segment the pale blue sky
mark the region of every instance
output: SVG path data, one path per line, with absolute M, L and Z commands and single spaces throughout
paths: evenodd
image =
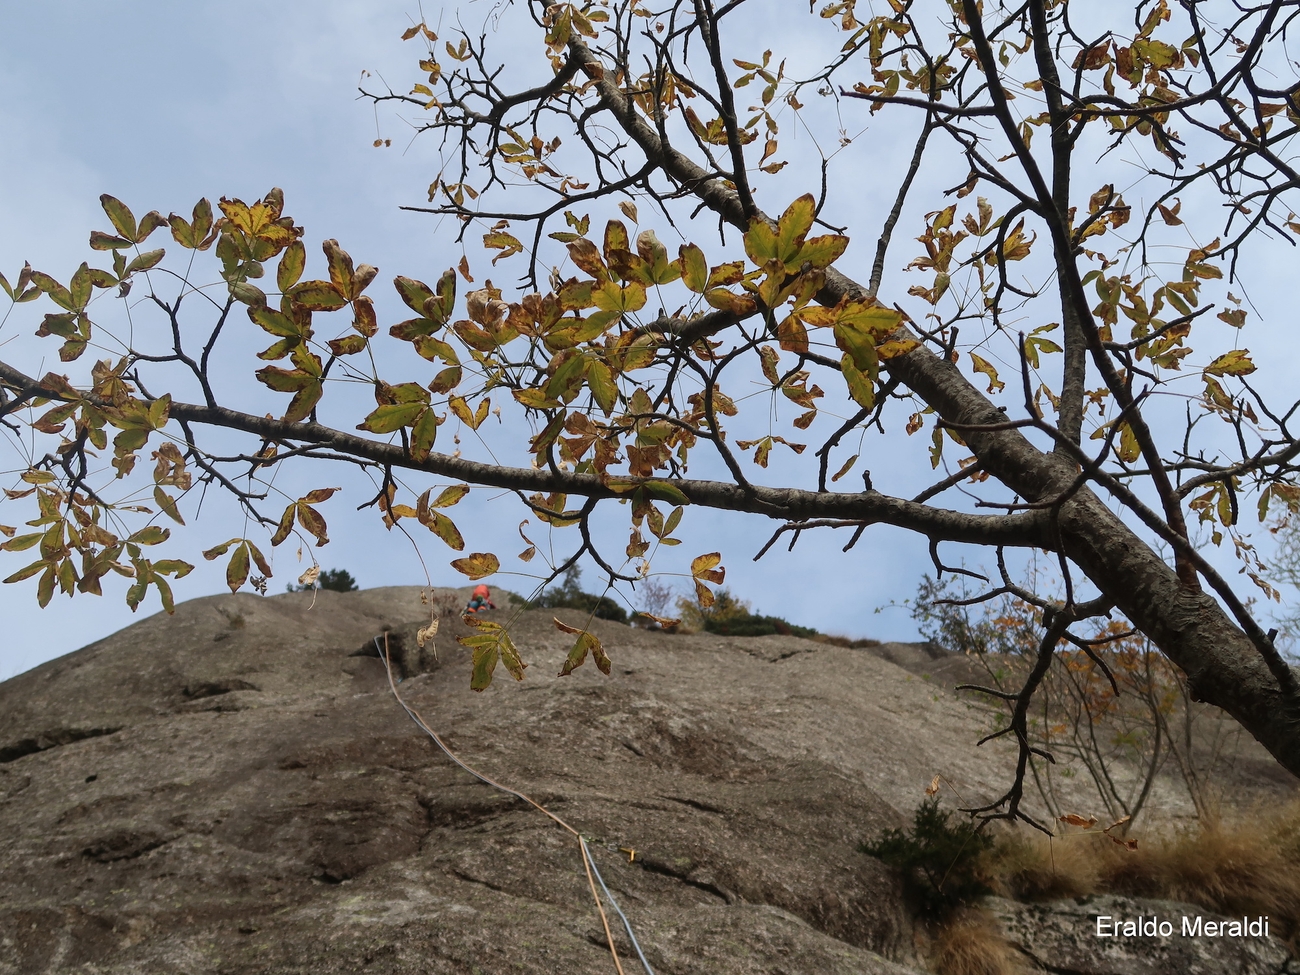
M 11 278 L 25 260 L 62 278 L 90 255 L 84 243 L 89 230 L 106 224 L 97 196 L 108 191 L 136 209 L 187 212 L 199 196 L 259 196 L 275 184 L 285 188 L 288 211 L 306 226 L 313 260 L 318 240 L 334 236 L 358 258 L 381 267 L 381 284 L 397 272 L 433 277 L 461 254 L 431 217 L 401 213 L 398 204 L 421 203 L 434 169 L 431 146 L 408 145 L 400 120 L 385 116 L 380 124 L 395 147 L 375 150 L 376 114 L 355 96 L 362 70 L 380 71 L 399 89 L 412 79 L 414 47 L 398 40 L 416 6 L 402 1 L 181 4 L 166 2 L 4 4 L 5 5 L 5 29 L 0 38 L 0 245 L 0 268 Z M 770 527 L 753 519 L 700 512 L 688 521 L 691 552 L 723 550 L 732 589 L 761 609 L 830 631 L 903 638 L 914 633 L 904 611 L 875 615 L 875 607 L 910 595 L 926 563 L 923 543 L 886 528 L 869 533 L 852 556 L 841 556 L 832 540 L 805 539 L 794 554 L 749 561 Z M 0 617 L 6 620 L 0 655 L 0 679 L 111 633 L 134 620 L 115 586 L 104 598 L 59 596 L 45 612 L 36 607 L 32 583 L 0 587 Z M 366 586 L 423 583 L 423 574 L 405 539 L 385 533 L 371 517 L 351 513 L 357 499 L 323 508 L 331 523 L 332 544 L 318 553 L 323 565 L 347 567 Z M 479 504 L 463 529 L 473 548 L 522 549 L 514 528 L 524 515 L 514 500 L 499 499 Z M 197 550 L 238 532 L 207 517 L 198 521 L 187 556 L 199 569 L 176 585 L 179 599 L 223 591 L 220 569 L 197 558 Z M 54 350 L 29 337 L 39 319 L 36 305 L 20 306 L 0 337 L 5 355 L 36 371 Z M 460 584 L 438 542 L 421 539 L 435 584 Z M 623 547 L 624 508 L 609 520 L 612 545 Z M 21 555 L 2 555 L 4 574 L 20 566 Z M 528 582 L 502 576 L 498 583 L 523 590 Z M 278 589 L 296 570 L 277 572 Z M 155 596 L 139 612 L 157 612 Z M 325 471 L 317 481 L 336 483 Z
M 203 4 L 125 0 L 112 5 L 49 1 L 38 4 L 5 3 L 0 48 L 0 269 L 11 278 L 25 260 L 62 278 L 88 257 L 87 232 L 107 226 L 97 196 L 109 191 L 136 209 L 187 212 L 200 196 L 256 198 L 275 185 L 285 188 L 288 211 L 307 228 L 310 259 L 320 264 L 319 240 L 334 237 L 358 260 L 378 265 L 381 324 L 399 314 L 388 283 L 395 272 L 430 279 L 461 258 L 452 230 L 428 216 L 399 212 L 399 204 L 421 204 L 437 167 L 433 143 L 410 142 L 401 120 L 382 113 L 378 125 L 394 147 L 375 150 L 376 115 L 355 91 L 364 70 L 382 73 L 401 91 L 414 79 L 415 46 L 398 40 L 418 6 L 405 0 Z M 832 632 L 903 640 L 916 634 L 905 610 L 874 610 L 910 596 L 929 564 L 924 540 L 890 528 L 872 528 L 851 554 L 839 554 L 847 533 L 805 536 L 792 555 L 779 548 L 758 565 L 749 560 L 774 526 L 758 519 L 703 511 L 688 513 L 677 563 L 667 558 L 655 568 L 679 570 L 688 555 L 719 549 L 724 554 L 730 588 L 760 610 Z M 133 621 L 117 585 L 104 598 L 58 596 L 46 611 L 38 610 L 30 582 L 1 588 L 0 679 L 99 638 Z M 877 119 L 836 164 L 844 187 L 832 215 L 858 235 L 845 269 L 862 279 L 892 182 L 888 177 L 910 150 L 904 131 Z M 350 481 L 351 492 L 324 506 L 334 541 L 318 553 L 323 566 L 348 568 L 365 587 L 423 583 L 425 577 L 408 541 L 352 509 L 367 497 Z M 455 512 L 472 549 L 514 553 L 524 546 L 514 531 L 524 515 L 516 501 L 477 492 Z M 176 585 L 179 600 L 226 590 L 220 570 L 198 558 L 198 550 L 242 532 L 215 502 L 184 535 L 196 572 Z M 54 349 L 30 337 L 39 319 L 38 304 L 19 307 L 0 334 L 0 354 L 35 373 Z M 902 463 L 874 442 L 876 487 L 908 496 L 929 482 L 928 464 Z M 817 181 L 796 144 L 788 149 L 796 162 L 766 188 L 761 204 L 775 210 Z M 464 580 L 447 567 L 448 551 L 429 536 L 420 545 L 435 585 L 458 585 Z M 891 266 L 898 268 L 913 254 L 916 219 L 901 226 Z M 621 550 L 626 534 L 626 509 L 615 507 L 606 520 L 611 547 Z M 308 487 L 340 484 L 337 473 L 319 469 L 293 475 Z M 869 119 L 861 102 L 844 124 L 854 136 Z M 465 23 L 481 23 L 491 4 L 465 4 Z M 779 484 L 785 460 L 777 456 L 760 481 Z M 273 585 L 278 592 L 298 570 L 282 560 Z M 2 554 L 0 577 L 21 566 L 22 555 Z M 496 584 L 526 591 L 528 581 L 502 575 Z M 814 444 L 830 431 L 828 419 L 812 430 Z M 249 397 L 266 393 L 249 378 Z M 140 614 L 158 611 L 152 595 Z M 486 268 L 476 246 L 470 258 Z

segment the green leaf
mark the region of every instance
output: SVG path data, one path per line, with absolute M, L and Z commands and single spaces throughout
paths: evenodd
M 334 356 L 354 355 L 363 351 L 367 348 L 367 341 L 362 335 L 352 334 L 339 339 L 328 340 L 327 344 Z
M 170 530 L 156 526 L 148 526 L 130 535 L 127 541 L 136 544 L 150 546 L 164 543 L 170 536 Z
M 552 409 L 561 405 L 558 401 L 543 391 L 532 387 L 512 391 L 512 395 L 519 403 L 527 408 L 537 410 Z
M 250 567 L 249 552 L 246 544 L 241 542 L 235 549 L 228 564 L 226 574 L 226 581 L 232 593 L 237 592 L 247 581 Z
M 436 510 L 429 510 L 429 520 L 424 522 L 429 529 L 455 551 L 463 551 L 465 542 L 455 523 L 447 516 Z
M 701 250 L 696 244 L 689 244 L 679 247 L 679 259 L 682 270 L 682 281 L 689 290 L 698 294 L 702 294 L 706 288 L 709 276 L 709 271 L 707 263 Z
M 152 576 L 150 580 L 157 590 L 164 610 L 170 615 L 174 613 L 174 599 L 172 591 L 167 581 L 160 575 L 155 572 Z
M 379 434 L 392 433 L 404 427 L 413 425 L 422 414 L 430 409 L 426 403 L 418 402 L 387 404 L 378 407 L 368 415 L 363 423 L 358 425 L 357 429 Z
M 224 555 L 229 549 L 233 545 L 241 541 L 239 538 L 233 538 L 228 541 L 203 552 L 204 559 L 211 561 Z
M 427 299 L 422 303 L 421 308 L 425 314 L 440 325 L 445 325 L 450 318 L 454 309 L 456 293 L 456 275 L 454 269 L 447 269 L 440 278 L 436 287 L 436 297 Z
M 347 301 L 331 282 L 319 280 L 309 280 L 295 285 L 287 292 L 294 302 L 311 311 L 333 311 L 345 306 Z
M 646 286 L 634 281 L 623 288 L 611 281 L 593 290 L 592 296 L 595 306 L 603 310 L 620 314 L 637 311 L 645 306 L 647 298 Z
M 271 389 L 282 392 L 296 392 L 305 388 L 314 381 L 314 377 L 301 370 L 287 370 L 272 366 L 268 366 L 258 370 L 255 374 L 257 378 Z
M 603 244 L 603 254 L 606 262 L 612 262 L 612 257 L 615 251 L 631 251 L 631 241 L 625 224 L 617 220 L 609 220 L 604 233 Z
M 305 247 L 301 240 L 296 240 L 286 248 L 280 260 L 277 270 L 277 284 L 281 293 L 286 293 L 298 283 L 305 268 Z
M 108 194 L 103 194 L 100 198 L 101 205 L 115 228 L 121 236 L 134 242 L 137 232 L 137 227 L 135 219 L 129 208 L 120 201 Z
M 779 247 L 775 230 L 761 217 L 754 217 L 744 237 L 744 245 L 746 254 L 755 265 L 762 267 L 770 261 L 777 260 Z
M 155 501 L 159 506 L 162 511 L 179 524 L 185 525 L 185 522 L 178 509 L 176 504 L 176 500 L 165 493 L 160 486 L 155 486 L 153 495 Z
M 70 295 L 73 305 L 73 309 L 77 311 L 83 311 L 90 298 L 92 287 L 91 275 L 87 264 L 83 262 L 74 274 L 69 284 Z
M 145 252 L 137 256 L 127 265 L 124 276 L 140 271 L 149 270 L 157 265 L 165 255 L 165 249 L 160 248 L 155 250 Z
M 805 194 L 792 202 L 779 219 L 776 233 L 777 251 L 776 257 L 788 265 L 794 260 L 807 234 L 814 222 L 816 210 L 815 200 L 811 194 Z
M 174 575 L 177 579 L 185 577 L 193 570 L 194 566 L 181 560 L 168 559 L 154 562 L 152 566 L 153 572 L 158 575 Z M 256 555 L 256 548 L 252 549 Z
M 432 408 L 424 409 L 412 426 L 410 445 L 411 456 L 417 462 L 422 463 L 427 460 L 435 442 L 440 419 Z
M 460 365 L 454 365 L 439 371 L 428 387 L 434 394 L 442 394 L 450 391 L 458 386 L 462 377 L 462 371 Z
M 440 360 L 448 365 L 459 365 L 459 360 L 453 348 L 447 343 L 432 336 L 417 336 L 413 341 L 413 346 L 416 352 L 423 358 L 430 361 Z
M 436 499 L 431 502 L 431 507 L 436 508 L 452 507 L 465 497 L 471 491 L 468 485 L 460 484 L 450 486 L 444 489 Z
M 808 240 L 804 243 L 791 263 L 792 270 L 796 270 L 809 262 L 813 268 L 822 269 L 828 267 L 843 254 L 849 243 L 849 237 L 840 235 L 823 235 Z
M 842 356 L 841 365 L 843 374 L 849 389 L 851 397 L 861 406 L 868 409 L 874 408 L 875 402 L 875 396 L 873 380 L 858 368 L 852 356 L 846 353 Z
M 682 491 L 670 482 L 659 480 L 651 480 L 643 482 L 642 487 L 650 497 L 676 505 L 687 505 L 691 502 Z M 680 519 L 680 510 L 676 516 Z
M 604 650 L 600 640 L 593 634 L 587 631 L 581 631 L 572 647 L 558 676 L 568 676 L 578 667 L 584 663 L 589 651 L 593 656 L 599 669 L 608 676 L 612 667 L 610 661 Z
M 498 640 L 485 636 L 476 637 L 458 637 L 458 642 L 471 647 L 473 651 L 472 666 L 471 689 L 480 692 L 490 686 L 496 665 L 500 655 L 500 644 Z
M 232 296 L 237 300 L 251 307 L 258 307 L 266 304 L 266 295 L 261 289 L 245 281 L 237 281 L 230 284 L 229 290 Z
M 490 685 L 497 661 L 501 661 L 516 680 L 523 680 L 525 666 L 505 629 L 500 623 L 471 615 L 465 617 L 465 623 L 479 631 L 471 635 L 457 637 L 458 642 L 473 649 L 473 674 L 470 685 L 473 690 L 481 691 Z
M 322 242 L 322 247 L 327 260 L 331 285 L 345 299 L 350 300 L 360 294 L 356 288 L 354 264 L 349 254 L 340 247 L 337 240 L 329 239 Z
M 48 565 L 47 561 L 41 560 L 28 565 L 9 576 L 3 580 L 4 585 L 23 581 L 35 575 Z
M 53 565 L 46 563 L 46 569 L 38 583 L 38 603 L 41 608 L 45 608 L 49 603 L 53 594 L 57 576 Z
M 158 229 L 167 224 L 167 220 L 157 211 L 150 211 L 140 221 L 133 242 L 137 244 L 141 243 Z
M 31 548 L 37 544 L 43 536 L 43 533 L 39 532 L 15 537 L 0 545 L 0 551 L 10 551 L 14 552 L 23 551 Z
M 69 311 L 77 310 L 73 303 L 71 294 L 66 288 L 49 275 L 39 271 L 34 271 L 31 276 L 32 282 L 42 292 L 46 294 L 61 307 Z
M 423 282 L 399 275 L 394 280 L 395 287 L 404 302 L 418 315 L 424 316 L 424 305 L 425 301 L 434 297 L 434 293 Z M 454 273 L 453 275 L 453 289 L 454 287 Z
M 594 399 L 605 415 L 609 416 L 617 404 L 617 396 L 618 392 L 612 372 L 606 364 L 597 359 L 592 359 L 587 362 L 586 371 L 587 383 Z
M 255 372 L 256 377 L 268 387 L 277 391 L 295 393 L 284 418 L 286 422 L 297 422 L 307 417 L 323 394 L 323 390 L 320 377 L 302 370 L 286 370 L 272 366 L 268 366 Z
M 91 232 L 89 242 L 92 249 L 104 251 L 130 247 L 133 242 L 125 238 L 104 233 L 99 231 Z
M 251 320 L 273 335 L 298 339 L 307 338 L 309 333 L 305 333 L 302 327 L 290 316 L 263 305 L 254 305 L 248 308 L 248 314 Z
M 296 503 L 291 503 L 284 509 L 276 531 L 272 536 L 271 543 L 273 547 L 277 546 L 287 539 L 292 531 L 296 509 Z M 221 546 L 220 551 L 216 549 L 210 550 L 218 555 L 224 553 L 226 546 Z M 205 551 L 204 558 L 212 558 L 217 556 L 210 556 Z

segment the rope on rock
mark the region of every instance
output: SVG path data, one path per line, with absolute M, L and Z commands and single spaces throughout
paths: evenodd
M 607 915 L 596 888 L 597 882 L 612 907 L 622 921 L 630 941 L 647 975 L 655 975 L 643 952 L 630 923 L 600 874 L 584 838 L 576 829 L 527 795 L 500 783 L 465 763 L 448 747 L 417 711 L 406 703 L 397 688 L 390 661 L 387 632 L 384 632 L 384 647 L 379 646 L 379 637 L 374 638 L 375 647 L 385 667 L 391 691 L 395 699 L 411 719 L 439 748 L 453 762 L 474 777 L 493 788 L 517 798 L 532 806 L 573 835 L 578 841 L 588 881 L 618 975 L 625 975 L 612 935 Z

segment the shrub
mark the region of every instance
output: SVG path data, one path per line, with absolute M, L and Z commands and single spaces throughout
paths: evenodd
M 726 635 L 737 636 L 792 635 L 809 638 L 819 635 L 817 630 L 792 624 L 780 617 L 747 614 L 723 620 L 717 620 L 706 617 L 703 624 L 706 631 Z
M 703 608 L 695 599 L 683 598 L 678 603 L 683 621 L 690 630 L 696 631 L 701 630 L 722 635 L 736 636 L 793 635 L 808 638 L 819 636 L 819 630 L 790 623 L 783 618 L 756 614 L 751 611 L 749 603 L 736 597 L 726 587 L 716 591 L 713 605 Z
M 581 569 L 574 564 L 566 571 L 562 585 L 544 591 L 537 599 L 528 603 L 526 608 L 535 609 L 567 608 L 579 610 L 599 618 L 624 623 L 628 622 L 628 614 L 619 604 L 607 596 L 594 594 L 583 591 L 580 587 Z
M 339 569 L 329 569 L 321 572 L 316 581 L 316 585 L 308 584 L 299 585 L 291 584 L 286 589 L 290 592 L 299 592 L 310 591 L 315 588 L 340 592 L 350 592 L 360 590 L 357 582 L 347 570 Z
M 950 823 L 952 811 L 940 809 L 937 797 L 931 797 L 917 808 L 911 830 L 889 829 L 873 842 L 861 844 L 859 850 L 881 860 L 901 873 L 906 889 L 918 901 L 921 914 L 930 917 L 946 917 L 955 909 L 991 892 L 991 888 L 983 880 L 980 863 L 981 855 L 992 847 L 994 841 L 967 820 Z

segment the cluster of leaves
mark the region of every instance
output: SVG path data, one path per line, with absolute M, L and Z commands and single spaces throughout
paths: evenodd
M 916 901 L 923 915 L 939 918 L 992 892 L 983 878 L 980 862 L 982 855 L 993 846 L 993 841 L 967 817 L 952 821 L 953 811 L 941 809 L 937 796 L 930 796 L 916 809 L 911 829 L 887 829 L 877 839 L 860 845 L 860 851 L 877 858 L 899 871 L 908 892 Z

